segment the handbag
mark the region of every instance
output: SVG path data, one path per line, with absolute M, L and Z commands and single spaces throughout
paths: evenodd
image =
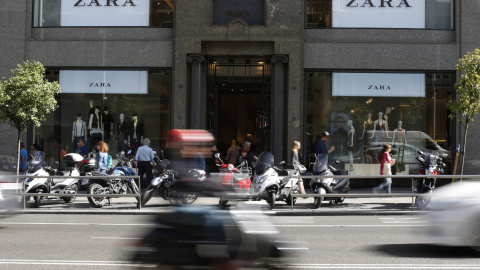
M 391 170 L 391 164 L 386 162 L 383 164 L 383 168 L 382 175 L 392 175 Z

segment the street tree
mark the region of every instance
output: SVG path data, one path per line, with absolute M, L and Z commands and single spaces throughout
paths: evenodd
M 45 68 L 40 62 L 36 61 L 33 62 L 27 61 L 22 64 L 17 65 L 17 68 L 12 70 L 13 76 L 9 78 L 4 77 L 0 83 L 0 122 L 6 122 L 13 128 L 17 130 L 17 140 L 18 144 L 17 151 L 17 176 L 19 172 L 19 161 L 21 132 L 26 129 L 28 125 L 41 126 L 41 121 L 45 121 L 47 114 L 53 111 L 57 108 L 57 102 L 54 96 L 60 93 L 61 88 L 58 82 L 48 82 L 45 77 Z
M 460 58 L 455 69 L 460 72 L 461 76 L 458 82 L 455 83 L 456 99 L 450 99 L 447 103 L 447 108 L 453 112 L 449 116 L 450 119 L 456 118 L 460 122 L 464 129 L 464 132 L 462 142 L 462 150 L 463 154 L 461 160 L 461 175 L 463 175 L 466 150 L 466 146 L 469 123 L 474 121 L 474 117 L 479 113 L 480 109 L 480 50 L 475 48 L 475 51 L 467 53 L 461 60 Z

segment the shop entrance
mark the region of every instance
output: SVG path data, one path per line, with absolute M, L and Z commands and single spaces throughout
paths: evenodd
M 270 127 L 271 95 L 269 63 L 263 58 L 245 58 L 247 57 L 235 58 L 230 57 L 228 58 L 213 58 L 209 59 L 208 72 L 208 110 L 207 115 L 208 119 L 207 124 L 209 129 L 212 130 L 217 140 L 217 145 L 220 151 L 224 153 L 228 149 L 231 144 L 232 140 L 236 140 L 242 145 L 246 140 L 252 143 L 252 149 L 258 153 L 265 151 L 270 151 Z

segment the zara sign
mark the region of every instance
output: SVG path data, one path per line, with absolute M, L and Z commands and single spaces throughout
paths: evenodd
M 425 28 L 425 0 L 333 0 L 332 5 L 332 27 L 343 28 Z
M 61 17 L 60 25 L 63 26 L 149 26 L 149 5 L 150 1 L 142 0 L 61 0 Z

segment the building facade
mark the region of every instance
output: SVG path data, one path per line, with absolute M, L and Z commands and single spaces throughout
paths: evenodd
M 306 163 L 314 150 L 320 134 L 325 131 L 332 133 L 328 144 L 336 147 L 332 155 L 356 174 L 376 174 L 377 154 L 384 143 L 392 144 L 398 161 L 397 173 L 414 173 L 419 168 L 414 159 L 417 150 L 435 150 L 446 160 L 449 173 L 455 150 L 462 133 L 459 123 L 448 119 L 447 100 L 454 97 L 454 83 L 459 76 L 455 70 L 457 60 L 480 45 L 480 34 L 475 30 L 479 22 L 480 0 L 428 0 L 204 0 L 6 0 L 1 11 L 0 72 L 3 78 L 10 76 L 9 70 L 26 60 L 38 60 L 47 67 L 47 79 L 60 81 L 63 93 L 58 97 L 59 107 L 40 128 L 29 127 L 26 144 L 40 143 L 52 162 L 58 159 L 59 148 L 71 152 L 79 138 L 84 138 L 91 147 L 99 140 L 108 140 L 112 155 L 135 145 L 144 137 L 149 137 L 155 150 L 164 148 L 168 130 L 174 128 L 198 128 L 210 130 L 215 136 L 220 150 L 225 153 L 232 140 L 252 142 L 256 151 L 272 151 L 277 161 L 288 160 L 292 141 L 300 141 Z M 474 154 L 480 146 L 474 139 L 480 127 L 474 122 L 471 128 L 465 173 L 477 173 L 479 160 Z M 3 155 L 9 157 L 15 152 L 15 141 L 4 135 L 2 144 L 10 146 Z

